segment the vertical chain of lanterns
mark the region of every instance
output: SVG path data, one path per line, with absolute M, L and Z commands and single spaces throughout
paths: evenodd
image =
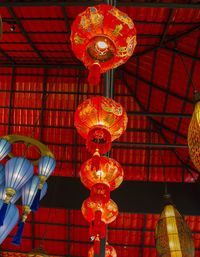
M 93 154 L 92 158 L 83 163 L 80 173 L 81 182 L 90 190 L 90 197 L 83 202 L 81 210 L 84 217 L 90 224 L 89 235 L 91 240 L 94 240 L 94 247 L 88 251 L 89 256 L 94 256 L 94 254 L 98 255 L 100 248 L 100 239 L 106 238 L 106 225 L 114 221 L 118 214 L 118 209 L 117 205 L 110 197 L 110 191 L 112 191 L 119 187 L 123 180 L 124 173 L 122 168 L 118 162 L 111 158 L 100 155 L 108 152 L 111 148 L 111 142 L 121 136 L 125 132 L 128 121 L 126 111 L 120 104 L 109 98 L 101 96 L 99 97 L 95 97 L 88 99 L 78 106 L 75 113 L 75 125 L 78 133 L 86 139 L 86 145 L 89 152 Z M 106 256 L 116 256 L 116 252 L 113 247 L 106 244 Z
M 52 154 L 47 147 L 46 147 L 38 141 L 28 137 L 13 135 L 9 135 L 0 139 L 0 161 L 8 155 L 12 157 L 6 163 L 4 168 L 3 164 L 0 164 L 0 245 L 8 235 L 13 228 L 18 222 L 18 228 L 16 233 L 11 243 L 15 245 L 20 245 L 25 223 L 27 218 L 31 211 L 35 212 L 38 210 L 39 202 L 44 196 L 47 191 L 47 185 L 46 180 L 52 173 L 56 166 L 56 162 Z M 32 163 L 27 159 L 23 157 L 13 157 L 13 154 L 11 152 L 11 145 L 14 141 L 18 141 L 23 142 L 27 144 L 27 140 L 32 142 L 32 144 L 39 148 L 42 154 L 45 154 L 39 159 L 38 170 L 38 175 L 34 175 L 34 168 Z M 22 216 L 19 220 L 19 212 L 14 203 L 22 196 L 22 200 L 23 210 Z M 34 161 L 35 165 L 38 161 Z

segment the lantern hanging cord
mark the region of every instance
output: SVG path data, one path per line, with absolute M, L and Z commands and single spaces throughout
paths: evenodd
M 194 94 L 195 92 L 196 94 L 197 90 L 193 82 L 191 74 L 189 72 L 187 67 L 181 54 L 178 53 L 181 59 L 186 71 L 191 82 L 192 86 L 194 90 Z
M 43 110 L 41 110 L 35 122 L 33 131 L 32 132 L 30 136 L 32 138 L 35 132 L 38 121 L 39 121 L 42 114 Z M 50 93 L 47 93 L 42 102 L 42 106 L 45 106 L 48 98 L 50 94 Z M 50 92 L 55 84 L 57 77 L 55 77 L 50 87 L 50 88 L 49 92 Z M 24 152 L 23 156 L 24 158 L 29 147 L 30 146 L 32 145 L 29 144 L 28 143 Z

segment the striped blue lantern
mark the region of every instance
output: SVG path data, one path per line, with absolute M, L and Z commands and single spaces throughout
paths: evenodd
M 9 204 L 6 213 L 3 226 L 0 226 L 0 244 L 1 244 L 11 231 L 17 223 L 17 222 L 19 218 L 19 212 L 17 208 L 14 204 L 10 203 Z M 2 200 L 0 200 L 0 209 L 3 205 L 4 201 Z
M 11 150 L 11 144 L 5 139 L 1 138 L 0 141 L 0 162 Z
M 50 156 L 44 156 L 40 158 L 38 168 L 38 172 L 40 180 L 40 182 L 39 189 L 32 205 L 31 208 L 33 211 L 37 211 L 39 207 L 39 202 L 42 188 L 44 183 L 50 175 L 51 175 L 55 168 L 56 164 L 56 163 L 55 159 Z
M 10 203 L 15 204 L 16 201 L 20 198 L 22 194 L 22 190 L 20 190 L 22 189 L 18 190 L 10 200 Z M 6 196 L 6 189 L 4 185 L 1 185 L 0 188 L 0 198 L 1 200 L 5 200 Z
M 48 186 L 46 181 L 45 183 L 44 181 L 43 187 L 42 187 L 39 201 L 42 200 L 42 199 L 45 195 L 47 191 Z M 37 200 L 36 201 L 37 197 L 38 192 L 37 191 L 36 197 L 35 197 L 32 205 L 31 206 L 31 211 L 33 212 L 35 212 L 39 209 L 35 207 L 37 205 L 35 203 Z M 38 191 L 40 191 L 39 189 Z M 39 207 L 38 205 L 37 207 Z
M 33 173 L 33 166 L 30 161 L 22 157 L 15 157 L 7 161 L 7 162 L 5 166 L 5 179 L 6 197 L 3 205 L 0 211 L 0 225 L 3 225 L 3 223 L 7 207 L 8 204 L 10 200 L 19 189 L 32 177 Z
M 46 194 L 48 187 L 48 185 L 46 181 L 43 185 L 41 192 L 40 199 L 41 201 L 43 198 Z
M 0 185 L 4 184 L 5 182 L 5 169 L 3 165 L 3 164 L 0 163 Z
M 38 176 L 34 175 L 22 188 L 22 196 L 23 212 L 22 217 L 19 222 L 18 225 L 18 229 L 12 241 L 12 244 L 19 245 L 21 244 L 21 240 L 25 222 L 29 213 L 31 212 L 30 206 L 32 205 L 33 201 L 38 190 L 38 188 L 40 181 Z

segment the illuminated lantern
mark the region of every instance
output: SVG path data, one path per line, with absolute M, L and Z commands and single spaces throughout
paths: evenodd
M 80 172 L 80 177 L 81 181 L 84 185 L 86 187 L 90 189 L 96 184 L 98 183 L 102 183 L 107 185 L 111 191 L 117 188 L 122 183 L 124 174 L 123 170 L 121 166 L 118 162 L 113 159 L 104 156 L 100 156 L 97 159 L 95 154 L 92 158 L 83 163 Z
M 88 99 L 78 106 L 75 113 L 75 126 L 78 132 L 82 137 L 86 139 L 86 144 L 89 152 L 94 153 L 98 148 L 100 154 L 106 153 L 110 150 L 111 146 L 111 142 L 121 136 L 125 132 L 127 125 L 128 120 L 126 112 L 124 108 L 120 104 L 109 98 L 104 97 L 100 95 L 99 97 L 95 97 Z
M 106 244 L 106 248 L 105 257 L 117 257 L 117 254 L 115 248 L 108 244 Z M 92 247 L 89 249 L 88 256 L 89 257 L 94 257 L 94 247 Z
M 200 132 L 199 134 L 200 128 L 200 93 L 198 92 L 194 94 L 194 96 L 195 106 L 190 124 L 189 123 L 187 142 L 188 140 L 188 148 L 190 157 L 193 163 L 198 170 L 199 172 L 200 170 Z
M 16 204 L 14 203 L 20 198 L 22 194 L 22 190 L 21 189 L 17 191 L 16 192 L 12 198 L 10 199 L 10 203 Z M 0 199 L 5 200 L 6 196 L 6 190 L 5 186 L 1 185 L 0 188 Z
M 24 158 L 20 157 L 14 157 L 8 161 L 7 162 L 5 166 L 5 179 L 6 197 L 3 205 L 0 211 L 0 225 L 3 225 L 3 223 L 7 207 L 10 200 L 19 189 L 32 177 L 33 173 L 33 166 L 30 162 L 30 161 Z
M 25 223 L 28 215 L 31 211 L 30 206 L 31 208 L 32 203 L 37 192 L 40 181 L 38 176 L 34 175 L 22 188 L 22 196 L 23 212 L 22 217 L 18 224 L 18 229 L 12 241 L 12 244 L 16 245 L 20 245 L 21 243 L 22 234 L 23 232 Z
M 92 222 L 94 220 L 96 211 L 101 211 L 102 215 L 101 216 L 101 220 L 107 224 L 108 224 L 114 221 L 116 218 L 118 214 L 118 209 L 117 205 L 114 201 L 110 199 L 107 203 L 104 203 L 100 201 L 94 201 L 89 197 L 83 202 L 81 210 L 84 217 L 88 222 Z
M 169 204 L 165 206 L 165 207 L 158 221 L 155 232 L 155 243 L 157 252 L 160 257 L 193 257 L 195 252 L 194 242 L 191 231 L 189 227 L 180 214 L 173 205 Z
M 99 5 L 97 6 L 88 8 L 77 16 L 72 26 L 71 37 L 72 49 L 78 59 L 82 61 L 89 70 L 89 75 L 88 79 L 90 84 L 95 85 L 99 85 L 100 74 L 125 63 L 133 53 L 136 43 L 136 31 L 133 22 L 130 17 L 115 7 L 108 5 Z
M 9 142 L 5 139 L 1 138 L 0 141 L 0 160 L 2 160 L 11 150 L 11 146 L 10 142 Z
M 5 169 L 3 165 L 3 164 L 0 163 L 0 185 L 4 184 L 5 180 Z

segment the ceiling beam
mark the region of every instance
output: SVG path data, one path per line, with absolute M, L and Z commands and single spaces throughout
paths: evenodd
M 39 7 L 44 6 L 42 7 L 51 6 L 59 6 L 63 7 L 68 6 L 91 6 L 99 4 L 103 4 L 106 2 L 104 1 L 60 1 L 62 0 L 55 1 L 51 0 L 43 1 L 36 0 L 32 1 L 21 1 L 19 0 L 17 1 L 8 0 L 0 3 L 0 7 Z M 188 9 L 200 9 L 200 5 L 197 3 L 198 4 L 192 3 L 172 3 L 174 2 L 168 3 L 148 2 L 138 2 L 129 1 L 131 2 L 123 1 L 116 1 L 116 6 L 119 7 L 135 7 L 156 8 L 167 8 Z

